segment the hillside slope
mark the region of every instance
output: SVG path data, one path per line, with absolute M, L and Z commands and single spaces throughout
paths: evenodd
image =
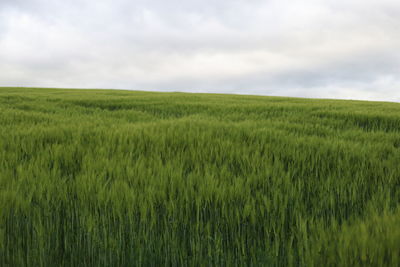
M 101 90 L 81 90 L 0 88 L 0 266 L 271 266 L 399 266 L 400 260 L 400 104 L 392 103 L 208 94 L 160 93 Z

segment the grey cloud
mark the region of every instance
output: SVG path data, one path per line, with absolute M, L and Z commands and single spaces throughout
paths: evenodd
M 0 85 L 52 86 L 57 87 L 89 87 L 181 91 L 216 92 L 346 98 L 399 100 L 399 75 L 400 57 L 397 51 L 400 44 L 400 4 L 393 0 L 316 1 L 262 0 L 246 1 L 242 0 L 228 1 L 194 0 L 186 1 L 136 0 L 100 0 L 95 2 L 87 0 L 55 1 L 41 0 L 2 0 L 0 4 Z

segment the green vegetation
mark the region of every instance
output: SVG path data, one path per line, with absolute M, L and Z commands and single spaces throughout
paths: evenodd
M 81 90 L 0 88 L 0 266 L 400 266 L 400 104 L 393 103 L 207 94 L 157 93 L 103 90 Z

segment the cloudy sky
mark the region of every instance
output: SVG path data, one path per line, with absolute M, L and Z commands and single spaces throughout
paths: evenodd
M 380 100 L 400 101 L 400 0 L 236 0 L 79 0 L 60 1 L 40 0 L 0 0 L 0 86 L 27 86 L 93 88 L 113 88 L 143 90 L 232 93 L 287 96 Z

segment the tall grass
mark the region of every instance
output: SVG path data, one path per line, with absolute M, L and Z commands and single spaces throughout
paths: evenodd
M 134 92 L 105 90 L 73 90 L 0 88 L 0 266 L 322 266 L 400 266 L 400 105 L 393 103 L 325 100 L 226 95 Z

